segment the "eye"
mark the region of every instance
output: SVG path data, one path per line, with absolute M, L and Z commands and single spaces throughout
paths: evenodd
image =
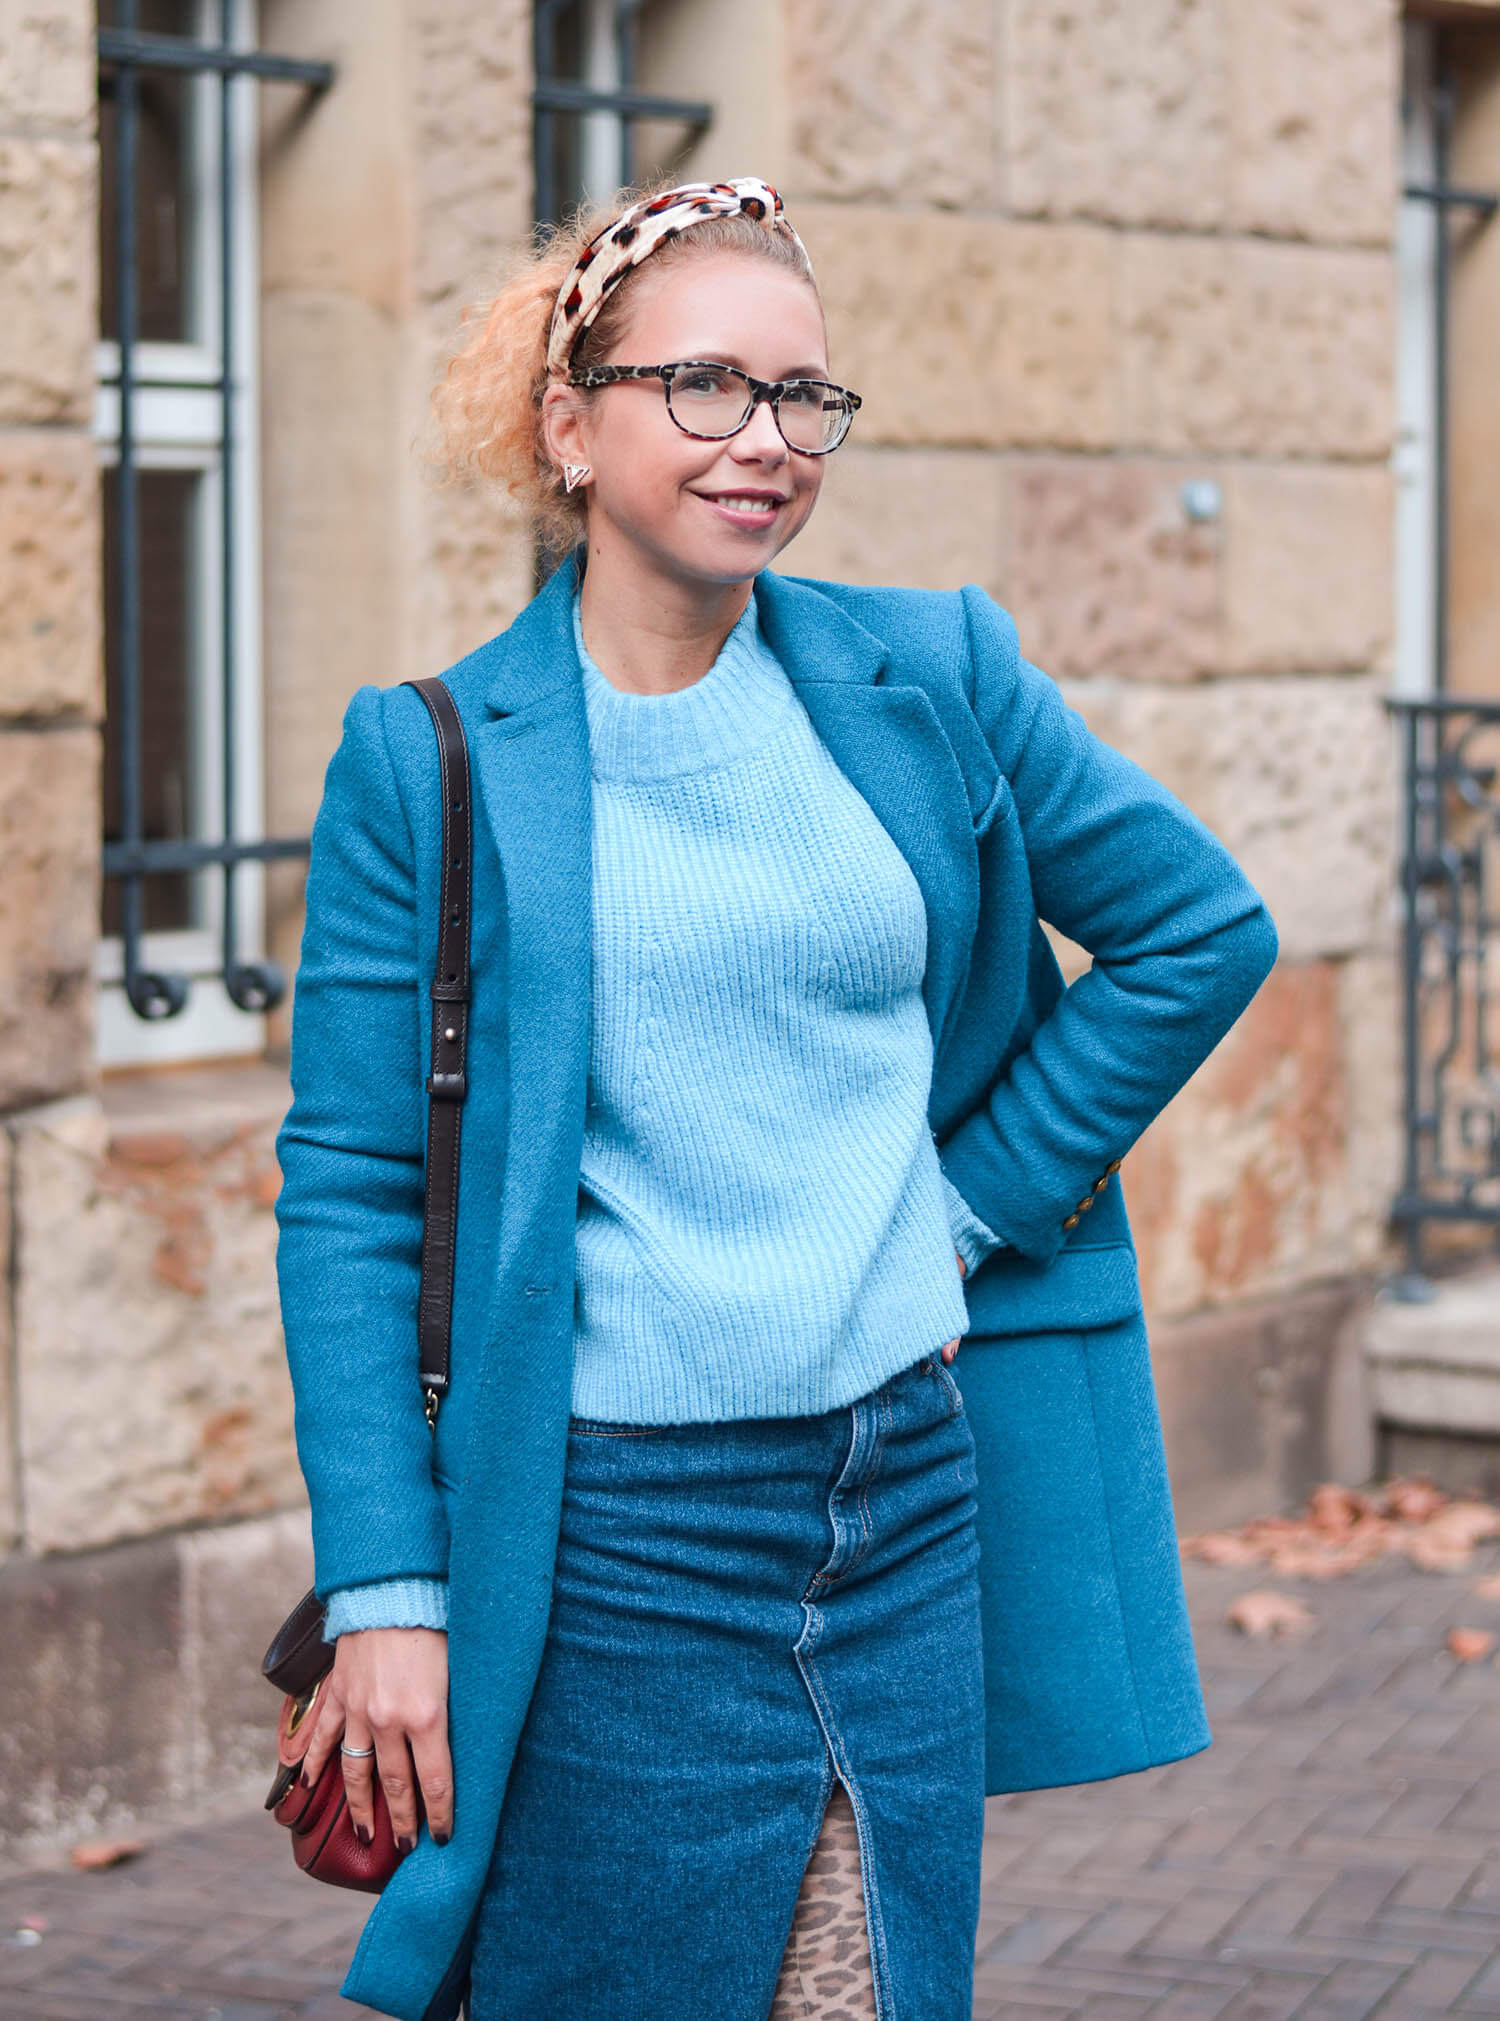
M 726 397 L 743 398 L 743 389 L 727 369 L 708 366 L 695 366 L 676 375 L 673 384 L 673 394 L 695 398 L 720 399 Z
M 821 412 L 824 406 L 827 389 L 816 381 L 794 381 L 789 383 L 782 397 L 782 405 L 791 409 L 810 412 Z

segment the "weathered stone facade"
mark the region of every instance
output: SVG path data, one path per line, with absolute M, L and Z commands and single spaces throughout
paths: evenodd
M 834 365 L 866 402 L 789 568 L 865 581 L 983 585 L 1015 612 L 1024 646 L 1096 728 L 1183 796 L 1240 856 L 1279 920 L 1282 963 L 1241 1026 L 1126 1162 L 1179 1504 L 1190 1523 L 1246 1514 L 1372 1462 L 1357 1328 L 1380 1269 L 1399 1151 L 1393 896 L 1398 829 L 1391 731 L 1393 358 L 1400 22 L 1392 0 L 764 0 L 655 0 L 642 13 L 643 82 L 723 102 L 688 171 L 767 173 L 783 190 L 824 282 Z M 0 825 L 9 873 L 0 889 L 0 1246 L 10 1251 L 0 1343 L 0 1707 L 11 1799 L 0 1832 L 22 1839 L 237 1788 L 260 1771 L 271 1702 L 252 1659 L 308 1570 L 274 1295 L 274 1130 L 286 1103 L 283 1011 L 266 1062 L 101 1076 L 92 1054 L 102 706 L 99 477 L 89 427 L 97 314 L 94 21 L 81 0 L 0 0 Z M 518 0 L 261 0 L 265 46 L 334 61 L 338 82 L 314 103 L 278 87 L 261 93 L 261 466 L 268 833 L 306 832 L 351 690 L 437 671 L 509 620 L 531 591 L 530 531 L 504 502 L 430 484 L 426 398 L 467 303 L 481 296 L 530 224 L 530 10 Z M 1477 449 L 1454 470 L 1466 517 L 1455 557 L 1456 649 L 1478 668 L 1500 621 L 1489 588 L 1496 404 L 1473 392 Z M 1465 275 L 1454 361 L 1460 388 L 1487 380 L 1497 249 Z M 1469 180 L 1498 180 L 1491 43 L 1475 56 Z M 270 874 L 269 952 L 296 966 L 301 872 Z M 55 1706 L 47 1678 L 80 1677 L 78 1706 Z
M 0 890 L 0 1249 L 8 1259 L 0 1321 L 0 1581 L 0 1842 L 24 1843 L 249 1790 L 265 1780 L 276 1701 L 255 1670 L 269 1632 L 307 1583 L 311 1562 L 276 1303 L 273 1136 L 286 1106 L 285 1014 L 273 1021 L 268 1062 L 101 1075 L 94 1057 L 94 959 L 100 931 L 101 514 L 92 417 L 98 235 L 94 10 L 73 0 L 0 0 L 0 771 L 0 831 L 8 873 Z M 265 46 L 334 61 L 339 84 L 316 102 L 275 87 L 261 91 L 261 406 L 268 832 L 307 832 L 348 695 L 361 682 L 435 671 L 509 619 L 530 591 L 530 536 L 512 512 L 429 484 L 421 456 L 428 387 L 465 301 L 482 292 L 530 224 L 529 8 L 430 1 L 264 0 L 259 21 Z M 279 866 L 271 879 L 270 951 L 296 967 L 301 872 Z
M 994 11 L 937 7 L 941 31 L 914 39 L 909 8 L 862 10 L 860 33 L 808 36 L 788 183 L 827 292 L 836 368 L 865 393 L 857 453 L 838 466 L 797 564 L 878 579 L 980 580 L 1014 611 L 1026 652 L 1059 679 L 1092 726 L 1183 796 L 1236 852 L 1269 901 L 1283 937 L 1280 968 L 1241 1026 L 1129 1159 L 1123 1176 L 1141 1251 L 1178 1497 L 1187 1514 L 1217 1516 L 1276 1501 L 1359 1445 L 1367 1414 L 1341 1343 L 1345 1317 L 1378 1265 L 1398 1163 L 1392 906 L 1397 828 L 1392 736 L 1384 713 L 1392 632 L 1393 238 L 1400 23 L 1386 0 L 1093 4 L 1011 0 Z M 884 75 L 906 78 L 862 152 L 844 139 Z M 1222 508 L 1206 522 L 1183 509 L 1186 484 L 1215 486 Z M 946 148 L 926 135 L 941 76 Z M 1297 1431 L 1266 1430 L 1294 1393 Z M 1294 1382 L 1280 1367 L 1289 1325 L 1298 1342 Z

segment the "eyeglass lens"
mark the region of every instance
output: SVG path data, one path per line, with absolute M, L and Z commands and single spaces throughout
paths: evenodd
M 753 396 L 747 380 L 732 368 L 707 366 L 674 373 L 668 385 L 667 400 L 673 419 L 690 434 L 710 439 L 726 437 L 736 432 L 749 417 Z M 816 381 L 792 382 L 775 404 L 781 431 L 789 446 L 810 453 L 823 453 L 841 440 L 851 418 L 846 403 L 835 390 Z

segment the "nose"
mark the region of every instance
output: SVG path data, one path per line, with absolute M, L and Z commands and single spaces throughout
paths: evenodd
M 731 450 L 747 460 L 780 462 L 786 459 L 789 453 L 768 399 L 757 402 L 748 421 L 731 442 Z

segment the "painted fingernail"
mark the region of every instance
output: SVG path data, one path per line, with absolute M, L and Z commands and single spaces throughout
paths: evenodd
M 305 1768 L 299 1773 L 298 1780 L 299 1786 L 306 1792 L 310 1792 L 312 1788 L 312 1783 Z
M 435 1843 L 440 1846 L 446 1846 L 450 1841 L 451 1833 L 447 1832 L 434 1832 L 432 1835 Z
M 416 1843 L 416 1837 L 406 1834 L 400 1834 L 396 1840 L 398 1851 L 404 1854 L 409 1853 L 415 1849 Z
M 368 1848 L 372 1843 L 373 1835 L 370 1829 L 363 1825 L 356 1825 L 355 1830 L 358 1841 L 363 1848 Z

